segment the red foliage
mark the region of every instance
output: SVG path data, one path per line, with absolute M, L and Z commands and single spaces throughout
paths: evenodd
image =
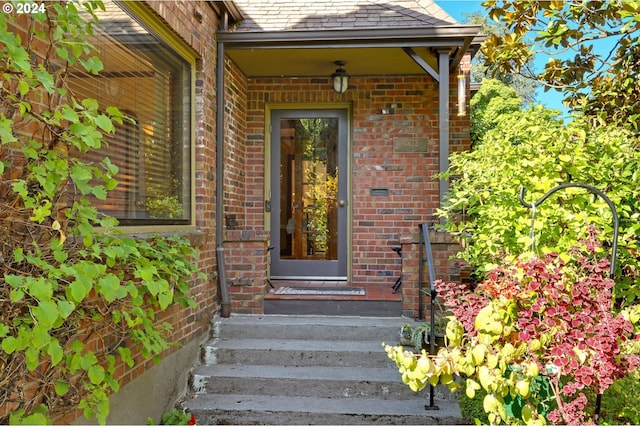
M 526 355 L 536 361 L 549 378 L 550 382 L 563 397 L 558 409 L 548 415 L 548 420 L 554 423 L 580 424 L 585 421 L 584 409 L 588 401 L 581 390 L 588 386 L 601 394 L 617 379 L 627 376 L 631 370 L 640 365 L 640 357 L 634 353 L 624 353 L 621 346 L 632 339 L 640 339 L 640 335 L 634 335 L 633 323 L 613 311 L 612 292 L 614 281 L 608 277 L 609 261 L 595 256 L 599 245 L 591 232 L 571 254 L 573 260 L 565 261 L 556 253 L 525 259 L 503 260 L 504 264 L 489 272 L 473 294 L 461 285 L 438 283 L 438 287 L 447 307 L 462 324 L 469 335 L 475 335 L 474 322 L 478 312 L 494 298 L 510 298 L 516 305 L 514 322 L 517 340 L 524 342 L 536 340 L 547 342 L 541 349 Z

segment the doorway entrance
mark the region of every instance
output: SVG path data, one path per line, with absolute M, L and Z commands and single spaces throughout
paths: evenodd
M 271 116 L 271 224 L 271 279 L 334 280 L 347 280 L 348 154 L 348 122 L 346 109 L 308 110 L 273 110 Z

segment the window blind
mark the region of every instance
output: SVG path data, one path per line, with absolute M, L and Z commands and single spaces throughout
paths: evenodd
M 69 88 L 78 98 L 96 98 L 102 107 L 115 106 L 135 120 L 135 124 L 118 125 L 115 134 L 105 138 L 106 146 L 99 151 L 85 155 L 84 161 L 96 162 L 107 156 L 119 168 L 117 188 L 110 192 L 106 201 L 94 200 L 95 205 L 102 211 L 117 218 L 124 224 L 167 222 L 178 223 L 189 220 L 190 210 L 190 82 L 190 64 L 173 51 L 158 38 L 113 2 L 105 2 L 106 11 L 97 11 L 100 21 L 90 42 L 97 47 L 105 69 L 96 76 L 75 68 L 69 81 Z

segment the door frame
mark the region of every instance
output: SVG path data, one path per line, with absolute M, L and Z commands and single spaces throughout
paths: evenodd
M 350 281 L 352 276 L 352 163 L 352 102 L 336 102 L 334 103 L 269 103 L 265 105 L 265 130 L 264 134 L 265 140 L 264 154 L 265 166 L 265 193 L 264 224 L 265 228 L 272 236 L 271 217 L 272 191 L 272 178 L 271 150 L 273 144 L 271 123 L 273 112 L 281 110 L 294 111 L 325 110 L 345 110 L 346 118 L 346 168 L 345 172 L 346 184 L 346 221 L 345 225 L 346 237 L 345 255 L 346 277 L 319 277 L 295 276 L 271 277 L 271 250 L 269 254 L 267 264 L 267 275 L 273 279 L 310 280 L 316 279 L 333 280 L 345 280 Z M 271 238 L 268 245 L 271 246 Z

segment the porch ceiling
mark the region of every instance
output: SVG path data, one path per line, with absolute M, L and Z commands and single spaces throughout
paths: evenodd
M 280 49 L 250 50 L 235 50 L 227 51 L 228 56 L 240 67 L 247 77 L 272 77 L 295 76 L 329 77 L 338 67 L 334 63 L 337 59 L 346 61 L 345 69 L 351 76 L 374 75 L 417 75 L 425 73 L 401 48 L 346 48 L 336 49 Z M 434 70 L 438 70 L 436 58 L 423 52 L 421 55 Z
M 226 53 L 247 77 L 329 77 L 337 67 L 334 62 L 340 59 L 347 62 L 345 69 L 352 76 L 403 75 L 423 75 L 426 71 L 404 50 L 408 48 L 434 71 L 438 74 L 438 52 L 446 52 L 450 58 L 450 69 L 455 68 L 466 51 L 474 55 L 483 39 L 478 35 L 480 26 L 449 26 L 423 29 L 366 30 L 300 31 L 292 31 L 249 33 L 219 32 L 218 41 L 224 43 Z

